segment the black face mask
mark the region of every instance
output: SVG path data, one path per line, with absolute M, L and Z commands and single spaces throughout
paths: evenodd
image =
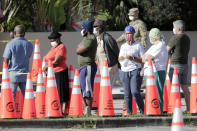
M 83 37 L 87 36 L 87 31 L 84 29 L 81 30 L 81 34 Z

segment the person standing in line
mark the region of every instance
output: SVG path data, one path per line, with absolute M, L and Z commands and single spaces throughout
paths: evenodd
M 116 74 L 118 70 L 118 62 L 119 48 L 115 40 L 111 35 L 106 32 L 105 31 L 105 25 L 103 20 L 96 19 L 94 23 L 94 29 L 93 33 L 97 36 L 97 45 L 98 43 L 96 56 L 99 66 L 100 73 L 102 73 L 103 65 L 104 60 L 107 60 L 108 64 L 108 68 L 112 89 L 115 82 Z
M 140 75 L 142 61 L 141 57 L 142 57 L 144 53 L 144 49 L 143 46 L 136 41 L 134 39 L 135 30 L 134 27 L 130 26 L 127 26 L 125 29 L 125 35 L 126 43 L 121 46 L 119 56 L 119 61 L 121 65 L 121 78 L 120 78 L 123 84 L 124 88 L 124 95 L 126 110 L 128 114 L 131 114 L 132 112 L 132 96 L 134 97 L 139 108 L 140 113 L 143 114 L 144 112 L 144 103 L 140 93 L 141 84 L 142 82 L 142 78 Z
M 7 44 L 3 54 L 4 59 L 5 60 L 3 61 L 8 63 L 8 71 L 10 72 L 17 73 L 15 74 L 11 74 L 10 77 L 10 85 L 12 89 L 14 100 L 16 99 L 16 95 L 17 87 L 19 87 L 23 95 L 24 96 L 25 96 L 26 80 L 26 74 L 16 74 L 19 73 L 28 73 L 29 71 L 29 61 L 33 51 L 33 44 L 24 39 L 25 33 L 25 27 L 22 25 L 17 25 L 14 29 L 14 39 Z
M 131 22 L 129 23 L 129 27 L 130 26 L 134 27 L 136 33 L 134 35 L 134 40 L 143 45 L 143 46 L 145 49 L 147 45 L 146 41 L 147 35 L 147 30 L 146 25 L 143 21 L 139 19 L 139 9 L 137 8 L 131 8 L 129 11 L 128 16 L 129 14 L 129 18 Z M 116 40 L 118 44 L 121 43 L 125 42 L 126 41 L 125 36 L 126 34 L 125 33 L 123 34 Z
M 183 20 L 177 20 L 173 22 L 173 31 L 174 35 L 170 40 L 167 46 L 167 50 L 169 53 L 171 57 L 171 64 L 169 74 L 170 79 L 172 83 L 172 79 L 174 67 L 178 69 L 178 77 L 180 86 L 183 91 L 187 108 L 187 112 L 189 112 L 189 111 L 190 93 L 188 87 L 187 77 L 188 71 L 188 56 L 190 49 L 190 39 L 186 33 L 185 35 L 185 24 Z
M 11 40 L 14 39 L 14 31 L 10 31 L 9 36 Z
M 61 35 L 59 32 L 53 31 L 48 37 L 49 41 L 50 39 L 51 48 L 44 58 L 45 59 L 48 61 L 51 60 L 53 64 L 55 75 L 57 86 L 59 96 L 61 107 L 63 107 L 63 103 L 66 102 L 66 105 L 68 105 L 69 97 L 69 83 L 68 72 L 68 68 L 66 63 L 67 57 L 67 49 L 63 42 L 62 43 L 61 38 L 60 40 Z M 47 72 L 48 64 L 46 64 L 43 69 L 43 70 L 47 75 Z
M 150 42 L 152 45 L 146 52 L 143 56 L 142 59 L 143 63 L 145 63 L 144 67 L 145 71 L 144 69 L 145 73 L 148 66 L 148 60 L 152 59 L 154 67 L 153 65 L 154 74 L 157 88 L 157 89 L 159 101 L 160 105 L 161 113 L 163 113 L 163 91 L 166 75 L 166 71 L 168 59 L 168 55 L 165 43 L 163 40 L 163 37 L 159 29 L 157 28 L 152 28 L 149 33 L 149 36 Z M 146 80 L 146 72 L 145 74 L 145 82 Z
M 78 63 L 80 68 L 79 70 L 80 84 L 83 98 L 84 114 L 91 115 L 92 101 L 93 97 L 93 93 L 94 79 L 96 74 L 97 68 L 97 66 L 95 62 L 95 59 L 97 47 L 97 41 L 95 36 L 93 33 L 93 22 L 88 20 L 89 21 L 84 21 L 81 26 L 82 26 L 81 34 L 83 38 L 83 40 L 79 43 L 77 47 L 76 52 L 78 56 Z

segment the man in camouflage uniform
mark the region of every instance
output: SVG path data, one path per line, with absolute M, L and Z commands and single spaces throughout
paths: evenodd
M 131 8 L 129 11 L 128 16 L 129 14 L 129 18 L 131 21 L 129 24 L 129 26 L 131 26 L 135 28 L 136 33 L 134 35 L 134 40 L 138 42 L 143 45 L 144 49 L 146 46 L 147 45 L 145 39 L 146 41 L 147 34 L 147 30 L 146 26 L 144 22 L 138 18 L 139 12 L 138 8 Z M 121 43 L 125 42 L 125 34 L 123 34 L 117 39 L 117 43 Z

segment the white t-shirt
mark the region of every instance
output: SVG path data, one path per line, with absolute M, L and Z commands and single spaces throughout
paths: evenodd
M 131 45 L 130 45 L 126 43 L 123 44 L 120 49 L 119 57 L 124 56 L 122 57 L 129 56 L 139 58 L 141 58 L 142 57 L 144 53 L 144 49 L 142 45 L 137 42 L 135 42 Z M 127 72 L 132 71 L 136 69 L 141 68 L 141 64 L 132 60 L 125 59 L 121 61 L 120 62 L 121 66 L 121 70 L 125 72 Z
M 145 54 L 149 54 L 153 56 L 154 58 L 153 62 L 154 66 L 153 65 L 154 72 L 162 70 L 166 70 L 166 68 L 168 60 L 168 54 L 165 43 L 166 42 L 163 41 L 159 42 L 159 43 L 155 45 L 155 44 L 153 45 L 147 50 Z M 148 62 L 146 62 L 144 66 L 145 66 L 145 70 L 148 65 Z

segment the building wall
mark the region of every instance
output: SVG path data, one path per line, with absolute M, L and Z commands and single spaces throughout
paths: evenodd
M 60 32 L 62 33 L 62 37 L 61 38 L 63 43 L 66 45 L 67 49 L 67 66 L 72 65 L 75 67 L 73 68 L 78 68 L 77 61 L 77 56 L 75 52 L 75 49 L 82 39 L 80 32 Z M 48 39 L 48 34 L 49 36 L 50 32 L 27 32 L 25 38 L 29 40 L 32 40 L 39 39 L 40 43 L 41 57 L 43 58 L 44 54 L 45 56 L 46 54 L 50 48 L 50 43 Z M 190 80 L 191 64 L 192 58 L 193 56 L 197 56 L 197 50 L 196 52 L 197 46 L 196 42 L 197 40 L 197 31 L 194 31 L 190 32 L 186 32 L 189 36 L 191 39 L 191 44 L 189 56 L 189 74 L 188 76 Z M 0 70 L 2 70 L 2 62 L 3 58 L 2 57 L 3 53 L 6 43 L 4 43 L 0 42 Z M 162 32 L 165 38 L 165 41 L 168 42 L 170 38 L 173 34 L 172 35 L 172 31 L 164 31 Z M 5 40 L 9 40 L 9 33 L 0 33 L 0 41 Z M 114 38 L 118 38 L 123 32 L 109 32 Z M 30 62 L 32 63 L 32 57 Z M 148 48 L 150 45 L 151 44 L 148 44 Z M 32 55 L 33 57 L 33 54 Z M 31 67 L 31 64 L 30 65 Z

